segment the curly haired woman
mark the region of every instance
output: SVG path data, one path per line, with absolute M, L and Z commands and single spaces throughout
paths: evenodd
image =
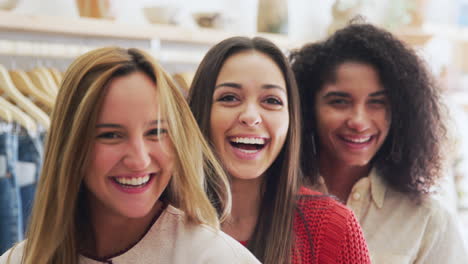
M 373 263 L 459 263 L 468 259 L 456 220 L 440 203 L 431 197 L 430 191 L 441 172 L 441 143 L 445 135 L 438 92 L 423 64 L 414 52 L 390 33 L 371 25 L 352 23 L 322 42 L 309 44 L 293 52 L 290 57 L 300 91 L 304 121 L 303 134 L 303 171 L 320 191 L 335 195 L 354 211 L 363 229 Z

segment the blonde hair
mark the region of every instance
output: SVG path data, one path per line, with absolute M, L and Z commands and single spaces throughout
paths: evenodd
M 78 263 L 81 238 L 79 234 L 90 228 L 86 221 L 83 197 L 84 186 L 82 182 L 88 165 L 95 131 L 95 126 L 106 88 L 112 79 L 135 72 L 143 72 L 154 80 L 161 100 L 160 109 L 168 123 L 169 132 L 174 148 L 176 164 L 171 180 L 165 192 L 165 200 L 184 211 L 188 221 L 197 224 L 205 224 L 219 229 L 218 217 L 224 220 L 230 210 L 231 202 L 228 180 L 221 167 L 205 141 L 183 96 L 174 84 L 170 77 L 149 54 L 137 49 L 124 49 L 116 47 L 108 47 L 99 49 L 86 53 L 74 61 L 65 74 L 52 115 L 52 122 L 47 141 L 44 163 L 31 218 L 23 259 L 23 263 L 62 263 L 73 264 Z M 220 201 L 214 209 L 208 196 L 214 200 Z

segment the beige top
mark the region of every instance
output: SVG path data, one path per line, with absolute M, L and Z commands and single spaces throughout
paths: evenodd
M 346 203 L 354 212 L 361 226 L 368 245 L 372 263 L 383 264 L 397 264 L 416 263 L 420 264 L 461 263 L 468 263 L 468 254 L 461 235 L 458 219 L 443 206 L 441 202 L 431 197 L 423 200 L 421 204 L 417 204 L 406 195 L 391 188 L 384 183 L 374 168 L 368 177 L 362 178 L 354 185 Z M 313 188 L 325 193 L 329 193 L 321 177 L 318 184 Z
M 223 232 L 215 230 L 208 226 L 188 224 L 185 220 L 183 212 L 169 205 L 163 212 L 144 237 L 133 247 L 119 255 L 105 260 L 98 261 L 80 255 L 80 264 L 95 264 L 102 263 L 125 264 L 152 264 L 156 263 L 167 264 L 185 264 L 189 263 L 198 264 L 204 263 L 209 264 L 221 263 L 236 264 L 255 264 L 260 263 L 246 248 Z M 13 251 L 11 263 L 15 264 L 20 262 L 24 246 L 24 240 Z M 5 264 L 10 250 L 0 257 L 0 264 Z

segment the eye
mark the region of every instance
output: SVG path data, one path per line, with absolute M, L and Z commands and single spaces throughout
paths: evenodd
M 106 132 L 98 134 L 97 138 L 102 139 L 106 139 L 108 140 L 121 138 L 121 135 L 117 134 L 119 133 L 113 132 Z
M 153 128 L 155 129 L 150 129 L 146 134 L 147 137 L 148 135 L 151 139 L 155 140 L 158 140 L 167 135 L 168 131 L 167 129 L 163 128 Z
M 349 100 L 343 99 L 332 99 L 334 100 L 330 100 L 328 103 L 328 104 L 333 105 L 345 105 L 349 103 Z
M 264 100 L 264 102 L 268 104 L 277 105 L 283 105 L 283 102 L 279 99 L 275 97 L 270 97 Z
M 166 134 L 168 132 L 167 129 L 161 128 L 155 128 L 150 130 L 146 133 L 149 135 L 155 135 Z
M 107 132 L 98 133 L 97 137 L 96 137 L 99 142 L 106 144 L 116 144 L 122 141 L 125 135 L 121 133 L 114 131 L 105 131 Z
M 371 99 L 370 101 L 369 99 L 369 104 L 373 107 L 378 108 L 382 108 L 387 106 L 387 100 L 385 99 Z
M 230 102 L 239 101 L 237 97 L 236 96 L 231 94 L 226 94 L 228 95 L 223 95 L 220 97 L 219 97 L 217 101 L 224 102 Z

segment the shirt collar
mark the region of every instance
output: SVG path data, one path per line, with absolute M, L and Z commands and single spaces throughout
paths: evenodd
M 369 174 L 368 178 L 369 177 L 371 184 L 370 183 L 371 189 L 371 195 L 372 199 L 379 209 L 383 207 L 385 195 L 387 187 L 382 177 L 378 174 L 376 169 L 374 167 Z
M 376 169 L 372 168 L 368 176 L 370 181 L 370 188 L 371 198 L 378 208 L 382 208 L 383 207 L 385 195 L 387 188 L 386 184 L 384 182 L 383 178 L 378 174 Z M 324 180 L 322 176 L 320 174 L 317 182 L 314 186 L 314 189 L 324 193 L 328 193 L 328 190 Z M 358 180 L 353 187 L 354 188 L 359 181 Z

